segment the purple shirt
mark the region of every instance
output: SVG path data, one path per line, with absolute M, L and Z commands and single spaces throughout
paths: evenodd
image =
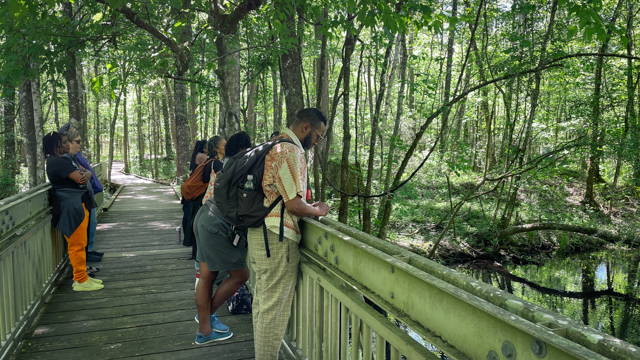
M 81 166 L 88 170 L 92 172 L 92 177 L 90 180 L 95 195 L 96 194 L 104 191 L 102 184 L 101 184 L 92 168 L 85 157 L 79 152 L 76 155 L 76 160 L 80 166 Z

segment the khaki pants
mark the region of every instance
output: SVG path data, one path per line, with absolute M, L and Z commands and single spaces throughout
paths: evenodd
M 269 247 L 271 256 L 267 259 L 263 230 L 262 228 L 253 228 L 248 230 L 249 260 L 256 275 L 254 300 L 252 305 L 255 352 L 255 360 L 277 360 L 279 348 L 286 330 L 291 311 L 291 306 L 297 280 L 298 267 L 300 258 L 298 242 L 284 238 L 283 242 L 279 242 L 278 234 L 267 230 Z

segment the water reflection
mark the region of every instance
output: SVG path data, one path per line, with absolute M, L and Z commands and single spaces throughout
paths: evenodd
M 636 345 L 640 345 L 640 277 L 638 273 L 640 254 L 638 250 L 625 251 L 619 250 L 614 251 L 608 250 L 597 253 L 575 255 L 570 257 L 549 259 L 538 265 L 528 265 L 498 264 L 494 262 L 481 260 L 458 266 L 457 270 L 534 303 Z

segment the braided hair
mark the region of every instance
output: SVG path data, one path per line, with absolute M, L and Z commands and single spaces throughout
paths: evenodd
M 62 145 L 62 134 L 57 132 L 53 131 L 46 134 L 43 139 L 43 151 L 46 158 L 51 155 L 55 155 L 57 149 L 59 149 Z

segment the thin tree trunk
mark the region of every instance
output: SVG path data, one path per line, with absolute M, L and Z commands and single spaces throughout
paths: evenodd
M 341 178 L 340 185 L 345 190 L 349 180 L 350 168 L 349 156 L 351 145 L 350 120 L 350 84 L 351 62 L 352 55 L 355 49 L 357 35 L 353 34 L 351 30 L 347 30 L 344 43 L 343 50 L 344 55 L 342 60 L 343 66 L 343 134 L 343 146 L 341 162 Z M 347 225 L 349 205 L 349 197 L 340 193 L 340 202 L 337 220 Z
M 204 138 L 207 139 L 209 138 L 209 117 L 210 107 L 209 96 L 207 95 L 205 99 L 205 103 L 204 122 Z M 163 100 L 164 102 L 164 97 Z
M 278 88 L 278 79 L 274 65 L 271 69 L 271 73 L 273 101 L 273 120 L 274 118 L 273 129 L 275 131 L 280 131 L 282 128 L 282 119 L 281 104 L 279 103 Z
M 257 95 L 257 82 L 253 81 L 249 83 L 249 89 L 247 103 L 247 128 L 248 132 L 252 139 L 254 139 L 257 132 L 255 107 L 256 105 L 256 101 L 255 99 Z
M 322 113 L 326 115 L 328 112 L 328 74 L 327 51 L 327 38 L 326 34 L 320 31 L 320 26 L 316 26 L 316 39 L 321 42 L 321 49 L 319 58 L 317 60 L 316 89 L 316 100 L 315 107 L 321 110 Z M 322 161 L 322 156 L 326 143 L 324 142 L 318 144 L 313 151 L 314 156 L 313 161 L 314 187 L 316 199 L 324 198 L 324 195 L 321 196 L 320 161 Z M 323 11 L 323 18 L 328 17 L 326 5 Z M 323 21 L 319 18 L 319 22 Z
M 158 158 L 159 136 L 159 130 L 160 123 L 158 119 L 159 118 L 158 105 L 157 97 L 155 96 L 150 100 L 152 107 L 152 112 L 151 116 L 153 124 L 153 145 L 154 177 L 156 180 L 159 178 L 158 165 Z
M 384 62 L 382 67 L 380 87 L 377 94 L 374 113 L 371 124 L 371 132 L 369 150 L 367 172 L 367 176 L 365 188 L 365 194 L 370 196 L 372 189 L 376 144 L 381 107 L 386 87 L 386 72 L 389 65 L 393 47 L 393 41 L 389 41 L 385 51 Z M 363 231 L 369 234 L 371 233 L 371 211 L 370 198 L 364 198 L 363 203 Z
M 81 138 L 86 140 L 87 128 L 87 113 L 86 94 L 84 80 L 84 71 L 81 59 L 81 56 L 78 62 L 77 60 L 77 72 L 76 72 L 78 80 L 78 102 L 80 118 L 80 128 L 77 130 L 80 132 Z
M 534 88 L 531 95 L 531 103 L 528 117 L 524 132 L 524 137 L 519 148 L 516 161 L 520 167 L 523 164 L 525 153 L 530 141 L 534 117 L 535 119 L 538 104 L 540 84 L 542 76 L 541 71 L 536 71 L 534 75 Z M 520 187 L 521 175 L 518 175 L 513 178 L 513 186 L 501 220 L 500 228 L 504 229 L 508 227 L 511 221 L 512 216 L 516 206 L 516 198 Z M 558 4 L 558 0 L 554 0 L 552 5 L 548 27 L 544 37 L 540 52 L 540 56 L 537 67 L 541 67 L 546 57 L 546 49 L 555 21 L 555 16 Z
M 198 122 L 196 117 L 197 97 L 197 90 L 196 83 L 191 82 L 190 86 L 189 109 L 189 115 L 190 137 L 190 144 L 189 148 L 191 149 L 195 144 L 197 136 L 198 130 Z
M 3 150 L 3 155 L 1 163 L 2 168 L 1 172 L 4 183 L 2 188 L 0 188 L 0 199 L 14 195 L 19 191 L 16 182 L 16 177 L 19 172 L 19 155 L 16 146 L 16 133 L 15 129 L 16 123 L 16 103 L 15 105 L 16 93 L 15 88 L 9 85 L 5 85 L 2 92 L 3 97 L 2 102 L 3 107 L 2 111 L 3 115 L 2 130 L 4 134 Z
M 123 88 L 124 93 L 123 96 L 123 137 L 124 135 L 123 143 L 123 147 L 124 167 L 123 171 L 126 173 L 130 173 L 130 165 L 129 160 L 130 156 L 129 137 L 129 130 L 127 108 L 127 90 L 128 86 L 125 84 Z
M 22 132 L 23 142 L 26 152 L 26 158 L 28 174 L 29 189 L 38 186 L 37 177 L 37 153 L 36 149 L 37 143 L 35 134 L 34 119 L 33 104 L 31 88 L 31 81 L 24 78 L 19 88 L 19 93 L 20 115 L 22 127 Z
M 43 151 L 43 139 L 44 135 L 43 124 L 43 114 L 40 90 L 40 76 L 38 66 L 35 62 L 31 62 L 31 67 L 35 69 L 37 74 L 34 80 L 31 81 L 31 89 L 33 106 L 34 134 L 35 138 L 36 164 L 36 180 L 38 185 L 45 183 L 46 179 L 45 174 L 45 159 Z
M 166 156 L 168 160 L 172 160 L 175 158 L 172 146 L 171 124 L 167 102 L 167 97 L 165 92 L 160 89 L 161 95 L 161 101 L 163 117 L 164 127 L 165 146 L 166 152 Z M 205 138 L 206 136 L 206 129 L 205 131 Z
M 67 85 L 69 117 L 69 123 L 75 128 L 80 131 L 82 131 L 81 122 L 82 118 L 81 113 L 79 86 L 77 74 L 77 59 L 75 50 L 71 49 L 66 51 L 67 59 L 65 63 L 66 67 L 65 78 Z M 73 6 L 71 2 L 63 2 L 62 7 L 69 20 L 73 20 L 74 15 L 73 10 Z
M 602 94 L 602 75 L 604 63 L 604 55 L 608 49 L 612 27 L 614 26 L 618 16 L 618 11 L 624 0 L 619 0 L 609 24 L 608 36 L 603 42 L 598 51 L 599 56 L 596 59 L 596 66 L 594 82 L 594 90 L 592 98 L 591 124 L 591 140 L 589 156 L 589 165 L 586 184 L 585 194 L 582 203 L 587 206 L 595 209 L 599 209 L 599 205 L 595 199 L 595 194 L 594 189 L 595 183 L 601 180 L 599 164 L 602 156 L 602 148 L 601 144 L 604 139 L 604 130 L 601 129 L 600 120 L 601 115 L 600 102 Z
M 400 40 L 398 45 L 400 54 L 400 62 L 399 66 L 400 76 L 400 87 L 398 91 L 396 115 L 395 123 L 392 137 L 390 141 L 390 147 L 387 159 L 387 166 L 384 184 L 384 190 L 388 191 L 391 183 L 394 159 L 395 154 L 395 150 L 399 141 L 400 129 L 400 124 L 402 119 L 404 106 L 407 60 L 406 35 L 404 31 L 400 33 Z M 382 219 L 378 237 L 382 239 L 386 239 L 389 225 L 392 204 L 388 195 L 382 198 L 380 209 L 381 210 L 378 217 Z
M 57 130 L 60 128 L 59 117 L 58 99 L 57 86 L 57 80 L 54 78 L 52 78 L 52 91 L 53 95 L 52 95 L 54 107 L 54 122 Z
M 115 107 L 113 113 L 113 117 L 110 123 L 109 140 L 109 144 L 108 167 L 108 184 L 111 184 L 111 179 L 112 167 L 114 156 L 115 129 L 117 119 L 118 115 L 119 106 L 123 92 L 121 88 L 121 90 L 116 98 Z
M 137 109 L 137 120 L 136 124 L 137 130 L 138 155 L 139 165 L 140 170 L 145 169 L 145 151 L 144 136 L 142 128 L 142 90 L 141 85 L 137 84 L 136 87 Z
M 443 103 L 448 103 L 450 98 L 452 73 L 455 38 L 455 25 L 450 24 L 449 27 L 447 47 L 447 55 L 445 75 L 445 79 L 443 99 Z M 448 128 L 448 120 L 450 112 L 450 108 L 447 108 L 442 114 L 441 120 L 442 136 L 440 144 L 440 150 L 443 154 L 447 148 Z M 453 0 L 452 3 L 451 16 L 456 18 L 457 12 L 458 0 Z M 410 99 L 411 106 L 413 106 L 412 102 Z
M 172 140 L 174 150 L 177 146 L 176 129 L 175 112 L 175 108 L 173 99 L 173 95 L 168 81 L 165 77 L 164 82 L 164 94 L 167 101 L 169 114 L 171 123 L 170 131 Z

